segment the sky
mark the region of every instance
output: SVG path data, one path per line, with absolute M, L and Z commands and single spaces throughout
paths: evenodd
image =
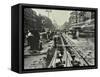
M 63 10 L 51 10 L 50 14 L 49 12 L 49 17 L 52 21 L 53 23 L 54 21 L 60 26 L 64 24 L 64 22 L 66 22 L 67 20 L 67 23 L 70 16 L 70 13 L 73 11 Z M 46 9 L 31 9 L 37 12 L 37 15 L 40 14 L 44 16 L 47 16 L 48 18 L 48 12 L 47 14 Z M 47 10 L 49 10 L 48 8 Z

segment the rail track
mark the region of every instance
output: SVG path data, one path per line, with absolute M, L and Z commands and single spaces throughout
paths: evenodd
M 80 66 L 88 66 L 89 64 L 87 60 L 86 62 L 86 59 L 82 56 L 84 55 L 81 55 L 80 51 L 82 51 L 78 49 L 78 48 L 72 40 L 70 40 L 70 38 L 68 36 L 62 35 L 64 40 L 66 40 L 64 41 L 68 43 L 68 46 L 65 46 L 68 48 L 69 47 L 72 53 L 72 56 L 74 53 L 75 57 L 77 57 L 78 58 L 80 62 Z M 81 46 L 80 45 L 80 47 L 81 47 Z
M 80 66 L 88 66 L 89 64 L 85 59 L 79 52 L 79 51 L 75 45 L 75 43 L 71 40 L 69 40 L 71 39 L 63 34 L 61 34 L 60 39 L 61 43 L 57 43 L 57 47 L 59 47 L 55 49 L 55 51 L 54 56 L 53 56 L 51 61 L 49 65 L 48 64 L 48 68 L 64 67 L 72 67 L 76 65 L 73 64 L 74 60 L 73 59 L 73 54 L 74 56 L 77 60 L 79 64 L 77 65 Z M 58 59 L 59 50 L 58 49 L 60 46 L 62 50 L 60 51 L 64 54 L 60 55 L 63 57 L 59 58 Z

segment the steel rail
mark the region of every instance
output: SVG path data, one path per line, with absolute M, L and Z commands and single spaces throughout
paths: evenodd
M 75 46 L 73 47 L 72 48 L 75 54 L 77 54 L 78 57 L 82 59 L 81 62 L 82 63 L 83 61 L 83 65 L 84 63 L 87 67 L 89 64 L 81 54 L 80 56 L 80 54 Z M 66 37 L 63 35 L 62 35 L 66 42 L 67 42 L 71 45 L 69 46 L 73 45 L 72 46 L 76 44 L 70 40 L 66 35 Z

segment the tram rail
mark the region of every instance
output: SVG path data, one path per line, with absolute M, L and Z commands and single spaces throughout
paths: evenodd
M 78 66 L 88 66 L 89 64 L 85 59 L 78 51 L 79 51 L 75 45 L 75 43 L 68 38 L 68 37 L 63 35 L 62 33 L 60 37 L 61 41 L 61 44 L 58 44 L 56 45 L 63 48 L 63 51 L 61 51 L 65 54 L 62 55 L 62 61 L 64 62 L 60 63 L 64 66 L 62 67 L 73 67 L 74 65 L 72 63 L 73 59 L 72 56 L 74 53 L 75 57 L 77 57 L 79 59 L 80 65 Z M 48 64 L 48 68 L 52 68 L 50 67 L 55 68 L 56 67 L 57 55 L 58 51 L 56 48 L 55 51 L 54 56 L 53 56 L 51 61 L 49 65 Z
M 77 57 L 79 57 L 81 64 L 81 66 L 85 65 L 83 66 L 88 66 L 89 64 L 86 60 L 86 59 L 78 52 L 82 50 L 76 49 L 78 48 L 72 40 L 70 40 L 70 38 L 64 35 L 62 35 L 66 42 L 68 42 L 71 47 L 71 48 L 73 52 L 76 56 Z

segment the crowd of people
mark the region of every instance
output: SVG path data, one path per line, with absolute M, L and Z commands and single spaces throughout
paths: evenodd
M 30 50 L 33 50 L 33 52 L 42 50 L 43 48 L 43 39 L 47 42 L 51 41 L 52 39 L 53 41 L 54 34 L 53 30 L 52 33 L 49 29 L 49 31 L 45 32 L 41 35 L 41 33 L 37 30 L 28 30 L 27 34 L 26 35 L 26 39 L 25 39 L 27 42 L 28 46 L 30 46 Z

